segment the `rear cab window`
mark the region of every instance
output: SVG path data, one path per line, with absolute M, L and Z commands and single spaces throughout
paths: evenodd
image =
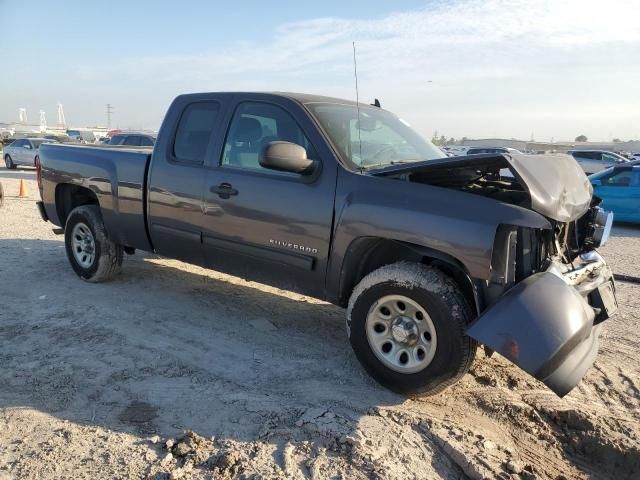
M 173 156 L 175 161 L 181 162 L 202 164 L 210 142 L 220 109 L 220 103 L 213 101 L 204 101 L 188 104 L 182 113 L 176 131 L 173 147 Z

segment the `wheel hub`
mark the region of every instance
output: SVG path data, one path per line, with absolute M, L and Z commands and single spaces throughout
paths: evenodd
M 415 321 L 405 316 L 398 316 L 393 322 L 391 328 L 391 334 L 396 341 L 405 345 L 414 345 L 418 342 L 419 336 L 419 332 Z
M 374 354 L 387 367 L 395 371 L 407 374 L 414 373 L 422 370 L 430 364 L 434 357 L 437 345 L 437 337 L 434 325 L 425 308 L 412 298 L 402 295 L 387 295 L 373 303 L 367 315 L 366 324 L 367 340 Z
M 88 226 L 83 223 L 79 222 L 74 227 L 72 231 L 72 250 L 75 259 L 80 266 L 84 268 L 89 268 L 95 262 L 95 241 L 92 233 Z

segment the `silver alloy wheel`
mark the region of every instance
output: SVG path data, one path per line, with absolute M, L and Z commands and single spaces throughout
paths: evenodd
M 75 259 L 80 266 L 86 269 L 91 267 L 93 265 L 95 258 L 95 241 L 92 233 L 90 229 L 86 224 L 79 222 L 73 228 L 71 237 L 72 241 L 72 248 Z
M 5 158 L 5 164 L 7 169 L 10 169 L 12 165 L 12 161 L 9 155 L 6 155 Z
M 437 346 L 437 338 L 434 324 L 425 309 L 412 299 L 402 295 L 389 295 L 381 298 L 371 306 L 366 318 L 366 331 L 368 342 L 377 358 L 386 366 L 395 371 L 406 374 L 415 373 L 424 369 L 432 362 Z

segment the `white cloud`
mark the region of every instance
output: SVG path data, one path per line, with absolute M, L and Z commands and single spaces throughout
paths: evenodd
M 293 90 L 353 97 L 352 40 L 356 40 L 361 93 L 369 101 L 376 95 L 426 134 L 436 129 L 448 135 L 479 135 L 529 136 L 532 130 L 543 136 L 566 137 L 584 133 L 592 137 L 607 137 L 610 132 L 619 137 L 640 136 L 640 23 L 637 19 L 638 0 L 612 0 L 607 2 L 584 0 L 529 1 L 465 0 L 435 3 L 421 10 L 392 14 L 379 19 L 320 18 L 275 26 L 272 39 L 263 43 L 244 42 L 230 49 L 170 56 L 156 56 L 78 66 L 77 73 L 85 82 L 95 82 L 107 89 L 123 89 L 124 78 L 131 97 L 142 104 L 131 108 L 138 114 L 151 102 L 190 90 Z M 575 133 L 566 116 L 571 111 L 584 113 L 580 127 L 589 127 L 594 131 Z M 630 107 L 625 112 L 616 106 L 625 102 Z

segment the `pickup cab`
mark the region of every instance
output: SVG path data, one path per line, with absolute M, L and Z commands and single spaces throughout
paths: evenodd
M 322 299 L 347 308 L 347 333 L 358 360 L 379 383 L 395 391 L 411 395 L 436 394 L 462 377 L 470 367 L 480 343 L 490 352 L 496 351 L 541 381 L 562 397 L 576 385 L 595 359 L 602 323 L 617 310 L 612 272 L 596 249 L 608 238 L 613 216 L 599 207 L 590 182 L 572 156 L 499 153 L 448 158 L 397 116 L 379 107 L 315 95 L 280 93 L 205 93 L 178 96 L 169 108 L 153 149 L 42 144 L 38 169 L 41 217 L 64 230 L 66 252 L 71 266 L 80 278 L 94 283 L 109 279 L 120 270 L 124 253 L 151 252 Z

